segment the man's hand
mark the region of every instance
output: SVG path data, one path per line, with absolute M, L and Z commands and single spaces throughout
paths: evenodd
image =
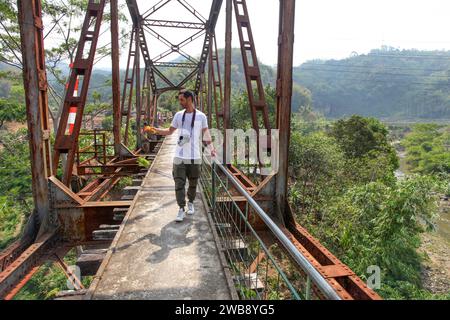
M 215 148 L 211 145 L 211 157 L 215 158 L 217 156 L 217 152 Z

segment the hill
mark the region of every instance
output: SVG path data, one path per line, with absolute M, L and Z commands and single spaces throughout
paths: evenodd
M 386 47 L 372 51 L 366 55 L 357 55 L 341 60 L 318 60 L 307 62 L 294 69 L 294 82 L 308 88 L 312 94 L 314 107 L 328 117 L 335 118 L 356 114 L 393 119 L 450 119 L 450 51 L 433 51 L 401 50 Z
M 348 58 L 339 60 L 312 60 L 294 68 L 293 73 L 294 86 L 293 91 L 293 111 L 297 111 L 300 106 L 311 105 L 329 118 L 340 118 L 354 114 L 377 117 L 386 120 L 435 120 L 450 119 L 450 51 L 435 51 L 401 50 L 388 47 L 384 47 L 363 55 L 354 55 Z M 91 89 L 100 93 L 103 101 L 111 101 L 110 81 L 111 75 L 109 70 L 94 69 L 91 80 Z M 236 93 L 246 88 L 240 49 L 234 48 L 232 54 L 232 89 Z M 276 68 L 260 63 L 261 75 L 265 85 L 275 86 Z M 178 78 L 183 70 L 170 70 L 174 79 Z M 49 81 L 56 86 L 58 90 L 63 91 L 62 86 L 55 85 L 53 77 L 49 76 Z M 4 81 L 0 85 L 4 90 L 0 90 L 0 98 L 7 87 Z M 220 60 L 223 61 L 224 51 L 220 48 L 219 53 Z M 0 64 L 0 70 L 11 70 L 7 66 Z M 69 70 L 63 67 L 63 73 Z M 124 69 L 120 77 L 124 78 Z M 221 64 L 222 77 L 224 68 Z

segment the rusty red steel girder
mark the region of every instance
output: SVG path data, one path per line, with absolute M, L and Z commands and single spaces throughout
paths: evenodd
M 24 278 L 34 266 L 38 265 L 43 255 L 51 249 L 55 242 L 56 231 L 45 234 L 36 240 L 37 241 L 29 247 L 12 263 L 4 270 L 0 274 L 0 300 L 15 287 L 19 279 Z
M 288 193 L 289 161 L 289 153 L 291 126 L 292 85 L 293 56 L 294 48 L 295 3 L 296 2 L 292 0 L 280 1 L 278 48 L 278 60 L 276 90 L 277 98 L 276 103 L 277 127 L 279 135 L 279 157 L 280 161 L 275 165 L 279 168 L 276 176 L 275 191 L 276 205 L 277 215 L 283 219 L 285 224 L 294 222 L 293 214 L 288 213 L 287 207 L 289 206 L 287 198 Z
M 136 71 L 136 94 L 135 98 L 136 118 L 136 131 L 138 134 L 136 135 L 137 145 L 135 149 L 142 148 L 142 135 L 140 134 L 141 130 L 142 109 L 141 90 L 141 63 L 140 65 L 141 57 L 141 49 L 142 49 L 143 57 L 146 62 L 149 58 L 147 48 L 142 48 L 142 45 L 145 41 L 145 37 L 139 24 L 136 26 L 136 36 L 135 40 L 136 46 L 135 73 Z M 126 124 L 129 125 L 129 123 Z
M 296 222 L 290 222 L 283 230 L 288 237 L 326 280 L 344 300 L 381 300 L 381 297 L 366 285 L 348 266 L 343 263 L 327 249 L 314 237 L 304 228 Z
M 245 77 L 253 127 L 257 132 L 258 136 L 261 128 L 259 123 L 262 119 L 263 129 L 270 131 L 271 127 L 269 120 L 269 112 L 261 76 L 251 25 L 247 5 L 245 0 L 233 0 L 235 15 L 236 19 L 242 57 L 245 74 Z M 270 149 L 270 139 L 267 140 L 269 151 Z
M 200 91 L 201 80 L 202 74 L 204 74 L 207 63 L 210 49 L 211 51 L 212 45 L 211 38 L 214 32 L 223 2 L 222 0 L 213 0 L 212 7 L 211 5 L 210 15 L 207 21 L 206 28 L 206 33 L 202 50 L 199 61 L 199 68 L 196 80 L 195 87 L 195 92 L 198 94 Z
M 36 223 L 32 223 L 25 231 L 25 236 L 33 239 L 39 234 L 50 228 L 47 213 L 49 210 L 47 186 L 47 178 L 53 174 L 53 169 L 51 155 L 48 98 L 47 90 L 48 88 L 46 72 L 43 36 L 43 24 L 41 8 L 41 4 L 39 0 L 33 0 L 31 1 L 18 1 L 19 21 L 20 27 L 23 68 L 23 80 L 25 85 L 25 95 L 30 152 L 33 197 L 35 208 L 35 212 L 31 215 Z
M 152 95 L 149 78 L 149 73 L 147 69 L 145 67 L 143 76 L 142 83 L 141 108 L 142 110 L 141 116 L 143 117 L 145 122 L 152 123 L 150 120 L 151 116 L 152 108 Z
M 231 129 L 231 121 L 230 117 L 231 105 L 231 78 L 232 56 L 232 11 L 233 5 L 231 0 L 226 0 L 225 17 L 225 39 L 224 62 L 224 78 L 223 109 L 223 127 L 224 141 L 227 141 L 227 129 Z M 223 154 L 227 156 L 227 147 L 224 143 Z
M 136 29 L 134 28 L 131 34 L 129 49 L 128 54 L 127 64 L 123 89 L 121 108 L 121 125 L 122 123 L 122 117 L 126 116 L 125 126 L 125 130 L 123 138 L 122 138 L 125 145 L 129 144 L 128 143 L 129 122 L 131 118 L 132 104 L 134 85 L 135 73 L 136 69 L 134 60 L 136 55 L 136 49 L 133 45 L 136 37 Z
M 111 51 L 112 73 L 113 118 L 113 126 L 114 146 L 115 154 L 119 156 L 121 149 L 121 116 L 120 83 L 120 58 L 119 35 L 119 23 L 118 0 L 110 0 L 111 22 Z
M 0 272 L 2 272 L 10 265 L 33 243 L 32 239 L 28 237 L 24 237 L 24 238 L 18 240 L 12 244 L 0 254 Z
M 223 98 L 222 81 L 221 77 L 220 68 L 219 55 L 217 47 L 217 44 L 214 33 L 211 37 L 211 48 L 209 56 L 209 67 L 211 70 L 211 81 L 210 85 L 213 87 L 213 94 L 214 96 L 213 101 L 216 121 L 216 125 L 217 129 L 224 129 L 224 123 Z
M 65 98 L 55 142 L 53 169 L 56 172 L 58 168 L 61 154 L 67 154 L 67 158 L 63 176 L 63 181 L 65 185 L 70 185 L 78 140 L 82 122 L 83 113 L 86 102 L 91 74 L 101 26 L 105 4 L 105 0 L 94 1 L 90 0 L 88 3 L 87 13 L 82 27 L 80 40 L 78 44 L 77 53 L 74 61 L 69 80 Z M 73 129 L 69 128 L 69 118 L 74 116 L 75 115 Z M 79 89 L 75 88 L 79 85 Z
M 149 19 L 145 19 L 144 26 L 165 27 L 175 28 L 190 29 L 195 29 L 204 30 L 204 23 L 187 22 L 179 21 L 161 20 Z

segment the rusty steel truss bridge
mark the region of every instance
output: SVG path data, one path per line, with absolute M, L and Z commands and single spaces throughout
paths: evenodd
M 294 220 L 295 210 L 288 205 L 288 158 L 290 137 L 295 0 L 280 0 L 278 22 L 278 63 L 276 85 L 276 128 L 271 128 L 270 113 L 266 99 L 246 0 L 210 0 L 209 17 L 204 17 L 186 0 L 161 0 L 142 13 L 137 0 L 125 0 L 131 20 L 125 75 L 120 74 L 119 13 L 118 0 L 89 0 L 75 58 L 71 70 L 58 128 L 53 142 L 49 123 L 48 86 L 45 61 L 44 26 L 40 0 L 18 0 L 18 6 L 31 163 L 34 210 L 22 238 L 0 254 L 0 298 L 11 299 L 22 289 L 44 263 L 50 261 L 61 267 L 77 292 L 87 290 L 62 259 L 73 248 L 81 247 L 111 250 L 118 230 L 134 199 L 133 195 L 147 173 L 139 164 L 141 158 L 154 162 L 164 141 L 163 137 L 142 138 L 143 122 L 159 126 L 159 99 L 162 94 L 188 87 L 196 93 L 196 104 L 224 135 L 231 125 L 232 26 L 237 27 L 252 125 L 255 131 L 279 129 L 279 171 L 271 176 L 250 175 L 246 168 L 218 163 L 205 158 L 201 175 L 202 194 L 213 222 L 211 227 L 231 273 L 238 299 L 269 299 L 274 290 L 286 299 L 381 299 L 359 277 Z M 82 122 L 102 26 L 109 23 L 111 38 L 113 130 L 82 130 Z M 220 57 L 215 32 L 221 10 L 225 13 L 225 31 L 224 57 Z M 180 22 L 173 14 L 157 18 L 156 14 L 172 2 L 182 7 L 187 17 Z M 125 195 L 117 200 L 111 193 L 124 177 L 132 177 L 134 186 L 125 188 Z M 97 274 L 104 255 L 90 254 L 96 258 L 88 263 L 91 275 Z M 188 35 L 181 41 L 173 41 L 161 33 L 162 28 Z M 196 41 L 203 43 L 198 56 L 189 55 L 185 48 Z M 157 56 L 152 47 L 155 42 L 161 43 L 168 48 Z M 174 70 L 183 77 L 175 81 L 166 75 L 168 70 Z M 110 19 L 105 20 L 105 9 L 110 8 Z M 130 146 L 130 135 L 135 137 L 136 145 Z M 168 61 L 164 58 L 174 55 L 180 58 Z

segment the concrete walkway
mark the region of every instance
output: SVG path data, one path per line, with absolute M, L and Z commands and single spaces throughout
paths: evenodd
M 175 135 L 166 139 L 150 172 L 144 180 L 143 187 L 136 196 L 135 204 L 131 207 L 118 238 L 114 240 L 112 252 L 99 270 L 98 279 L 92 294 L 92 299 L 110 299 L 201 300 L 231 299 L 230 293 L 204 207 L 199 194 L 195 203 L 196 213 L 192 218 L 188 216 L 182 224 L 174 222 L 178 209 L 175 198 L 174 185 L 172 177 L 172 163 L 176 139 Z

